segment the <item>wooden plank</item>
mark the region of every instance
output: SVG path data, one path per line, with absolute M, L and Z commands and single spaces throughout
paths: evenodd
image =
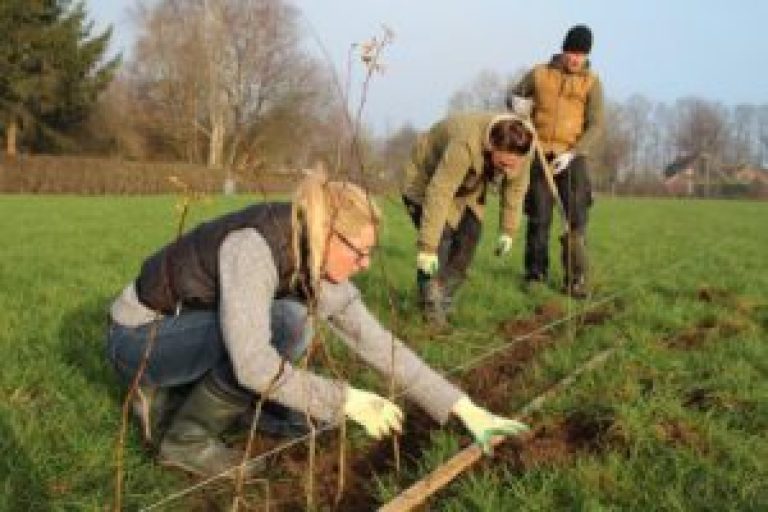
M 390 502 L 379 508 L 379 512 L 400 512 L 409 511 L 420 505 L 433 494 L 445 486 L 463 472 L 480 460 L 484 454 L 478 444 L 472 444 L 459 452 L 428 475 L 404 491 Z M 501 436 L 496 436 L 491 439 L 491 446 L 495 448 L 504 442 L 508 438 Z
M 483 452 L 477 444 L 473 444 L 460 451 L 425 477 L 414 484 L 392 500 L 378 509 L 379 512 L 407 512 L 420 505 L 462 473 L 471 467 L 482 458 Z M 550 398 L 557 392 L 571 385 L 577 376 L 604 363 L 617 348 L 613 347 L 597 354 L 584 364 L 543 393 L 532 400 L 518 412 L 517 416 L 524 416 L 542 407 L 546 400 Z M 491 439 L 491 446 L 495 448 L 509 439 L 504 436 L 496 436 Z M 530 434 L 525 434 L 517 437 L 518 442 L 525 442 L 530 438 Z

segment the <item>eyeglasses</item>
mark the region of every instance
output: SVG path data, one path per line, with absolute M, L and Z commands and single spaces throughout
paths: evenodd
M 342 243 L 352 251 L 355 255 L 355 263 L 358 265 L 362 265 L 362 263 L 366 258 L 370 259 L 372 257 L 375 247 L 371 247 L 368 251 L 363 251 L 352 243 L 349 239 L 339 232 L 334 229 L 334 233 Z

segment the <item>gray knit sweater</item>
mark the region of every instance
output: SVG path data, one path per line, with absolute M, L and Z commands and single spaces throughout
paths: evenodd
M 224 341 L 240 384 L 256 392 L 265 392 L 283 364 L 282 374 L 269 397 L 296 410 L 306 411 L 315 418 L 330 421 L 341 416 L 345 395 L 346 383 L 318 375 L 285 362 L 271 344 L 270 311 L 278 283 L 276 267 L 270 250 L 264 238 L 254 229 L 248 228 L 230 233 L 221 245 L 219 257 L 220 277 L 220 317 Z M 454 404 L 464 393 L 424 363 L 419 357 L 379 323 L 364 305 L 356 287 L 348 281 L 336 284 L 324 280 L 317 295 L 318 318 L 325 319 L 347 345 L 369 365 L 388 377 L 393 374 L 397 388 L 441 423 L 447 420 Z M 114 321 L 127 327 L 136 327 L 151 322 L 156 314 L 138 301 L 133 283 L 130 283 L 112 305 L 111 314 Z

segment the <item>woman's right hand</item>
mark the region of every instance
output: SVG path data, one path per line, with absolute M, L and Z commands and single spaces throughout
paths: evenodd
M 394 431 L 400 433 L 402 429 L 403 414 L 399 407 L 387 399 L 376 394 L 348 386 L 344 410 L 345 415 L 363 427 L 369 435 L 377 439 L 390 434 Z

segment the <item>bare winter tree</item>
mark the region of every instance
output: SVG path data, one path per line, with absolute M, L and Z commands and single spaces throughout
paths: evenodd
M 206 161 L 210 167 L 230 169 L 241 161 L 254 159 L 253 153 L 263 146 L 276 145 L 269 138 L 270 133 L 295 134 L 299 124 L 306 123 L 315 108 L 328 102 L 326 80 L 318 70 L 318 65 L 302 50 L 295 9 L 281 0 L 161 0 L 138 10 L 141 32 L 128 78 L 147 121 L 165 133 L 178 157 L 193 161 Z
M 727 139 L 727 113 L 722 105 L 697 98 L 685 98 L 678 101 L 675 108 L 677 121 L 674 138 L 679 154 L 696 155 L 705 153 L 717 158 L 721 158 Z
M 649 169 L 649 164 L 646 151 L 650 133 L 650 117 L 652 105 L 648 99 L 641 95 L 636 94 L 628 98 L 622 109 L 623 119 L 627 131 L 629 147 L 628 164 L 630 169 L 635 173 L 647 173 Z
M 765 167 L 768 166 L 768 104 L 762 104 L 757 111 L 757 130 L 758 152 L 758 160 L 760 165 Z
M 754 105 L 746 104 L 739 104 L 734 107 L 732 112 L 731 141 L 727 152 L 728 160 L 741 164 L 750 163 L 756 163 L 756 132 L 757 110 Z
M 412 124 L 406 123 L 383 141 L 381 152 L 381 159 L 388 170 L 393 180 L 399 183 L 402 179 L 401 171 L 406 163 L 410 158 L 413 147 L 419 134 Z
M 608 101 L 605 106 L 605 121 L 608 128 L 605 132 L 602 139 L 593 156 L 592 175 L 597 189 L 606 191 L 611 190 L 620 178 L 621 171 L 627 167 L 632 155 L 632 129 L 631 124 L 627 119 L 624 107 L 620 104 Z
M 671 137 L 673 125 L 673 114 L 671 109 L 666 103 L 658 102 L 652 108 L 648 130 L 645 159 L 646 158 L 648 168 L 656 170 L 661 174 L 662 170 L 676 157 L 676 151 Z
M 518 83 L 524 71 L 520 70 L 505 79 L 495 71 L 485 70 L 479 73 L 468 85 L 454 93 L 448 101 L 448 111 L 453 112 L 506 110 L 505 97 L 509 84 Z

